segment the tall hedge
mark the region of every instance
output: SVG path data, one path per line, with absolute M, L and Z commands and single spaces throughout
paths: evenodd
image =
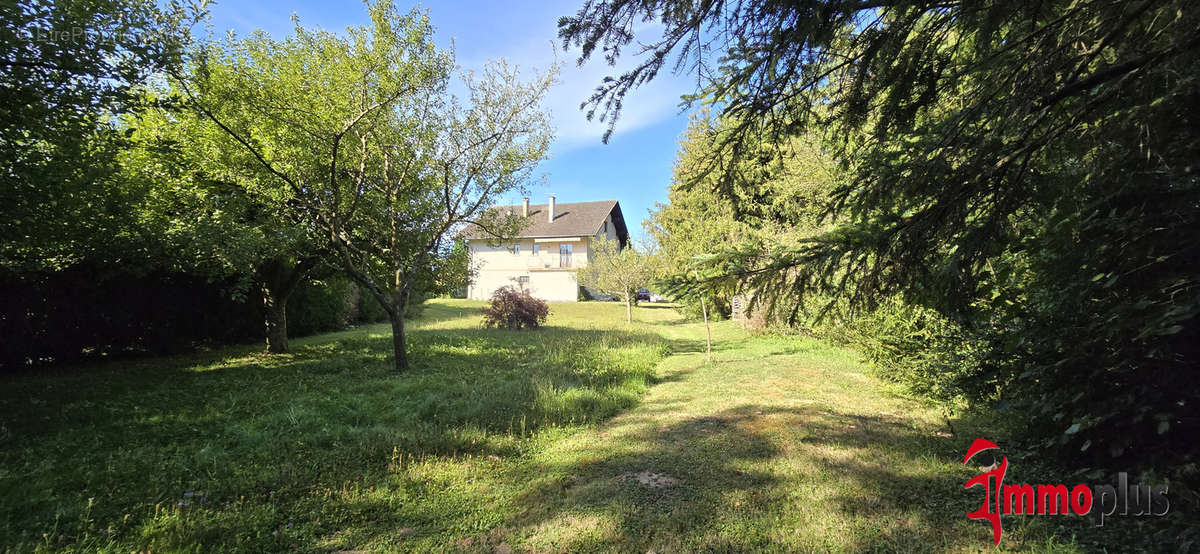
M 0 278 L 0 373 L 41 366 L 114 357 L 179 353 L 201 346 L 263 341 L 263 314 L 261 299 L 255 291 L 234 295 L 235 280 L 211 281 L 201 276 L 163 271 L 141 274 L 78 265 L 65 271 Z M 377 302 L 348 279 L 338 276 L 302 284 L 288 303 L 290 335 L 299 336 L 341 329 L 356 324 L 376 322 L 387 319 Z M 410 317 L 420 308 L 415 305 Z
M 157 272 L 141 275 L 99 270 L 88 266 L 78 266 L 64 271 L 0 280 L 0 371 L 9 371 L 31 366 L 113 356 L 180 352 L 202 344 L 244 342 L 261 339 L 262 313 L 260 304 L 234 298 L 229 294 L 230 282 L 211 282 L 201 277 L 179 273 Z

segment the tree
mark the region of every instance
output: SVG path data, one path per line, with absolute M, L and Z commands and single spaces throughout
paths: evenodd
M 760 146 L 761 154 L 752 160 L 731 161 L 722 169 L 722 175 L 731 175 L 741 184 L 729 195 L 714 189 L 719 177 L 709 170 L 709 164 L 724 135 L 734 124 L 703 112 L 692 118 L 681 144 L 666 205 L 658 205 L 645 224 L 649 234 L 661 248 L 664 288 L 678 299 L 694 305 L 700 298 L 724 315 L 729 315 L 731 296 L 736 287 L 708 285 L 699 291 L 687 291 L 672 284 L 697 282 L 697 269 L 703 269 L 703 257 L 719 251 L 747 245 L 756 250 L 775 243 L 795 245 L 813 236 L 830 223 L 823 219 L 829 194 L 839 177 L 834 163 L 822 150 L 820 141 L 809 137 L 791 139 L 784 145 L 765 143 Z
M 322 263 L 323 235 L 287 208 L 288 195 L 279 200 L 251 193 L 257 185 L 246 180 L 258 177 L 221 162 L 228 137 L 194 110 L 150 108 L 126 120 L 130 146 L 120 153 L 122 179 L 147 191 L 138 203 L 130 206 L 142 228 L 155 235 L 170 252 L 171 264 L 179 271 L 216 278 L 235 278 L 234 296 L 245 296 L 254 285 L 262 296 L 267 352 L 280 353 L 288 351 L 287 301 L 293 292 L 318 266 L 327 274 L 333 269 Z
M 666 204 L 658 204 L 643 224 L 649 236 L 658 246 L 661 259 L 661 279 L 692 273 L 697 257 L 737 243 L 749 236 L 753 227 L 734 218 L 734 206 L 707 187 L 688 187 L 692 165 L 707 148 L 706 134 L 713 126 L 707 117 L 694 117 L 685 133 L 673 170 L 673 177 Z M 729 315 L 730 298 L 728 294 L 720 294 L 706 290 L 692 295 L 674 294 L 672 299 L 683 303 L 683 309 L 693 316 L 698 308 L 701 316 L 707 319 L 710 306 L 724 317 Z
M 2 317 L 12 356 L 0 362 L 14 362 L 12 366 L 75 359 L 85 352 L 108 355 L 139 349 L 161 352 L 201 336 L 170 336 L 183 328 L 214 339 L 203 324 L 190 325 L 168 315 L 156 320 L 144 317 L 158 315 L 146 300 L 171 291 L 185 276 L 173 272 L 178 259 L 162 237 L 144 225 L 137 208 L 154 189 L 148 180 L 129 180 L 121 158 L 131 146 L 128 119 L 152 106 L 142 90 L 164 72 L 179 68 L 190 39 L 189 27 L 205 16 L 202 8 L 171 1 L 133 0 L 21 0 L 0 2 L 0 156 L 5 167 L 0 176 L 0 286 L 13 309 Z M 124 306 L 110 298 L 95 297 L 143 282 L 156 289 Z M 179 302 L 178 307 L 215 291 L 209 288 Z M 214 319 L 234 315 L 214 307 Z
M 550 139 L 548 119 L 539 107 L 554 71 L 522 84 L 515 70 L 502 63 L 490 65 L 479 77 L 467 72 L 463 78 L 467 105 L 446 91 L 454 71 L 453 53 L 438 50 L 433 42 L 433 27 L 420 11 L 400 15 L 389 1 L 369 5 L 372 27 L 351 28 L 345 37 L 297 26 L 293 35 L 279 42 L 262 33 L 200 54 L 192 75 L 177 80 L 196 108 L 228 136 L 225 162 L 253 185 L 252 192 L 287 206 L 291 212 L 321 231 L 343 270 L 365 287 L 387 312 L 392 325 L 396 370 L 407 369 L 404 316 L 411 302 L 439 286 L 438 272 L 456 265 L 446 258 L 452 231 L 469 222 L 502 236 L 515 230 L 517 219 L 489 216 L 486 209 L 508 191 L 520 188 L 546 154 Z
M 1132 2 L 855 2 L 747 0 L 688 3 L 590 0 L 574 17 L 560 19 L 560 37 L 581 47 L 583 60 L 600 48 L 612 62 L 632 39 L 632 27 L 644 17 L 664 22 L 663 37 L 639 50 L 644 57 L 631 72 L 603 83 L 589 102 L 612 120 L 627 92 L 655 75 L 675 55 L 676 68 L 699 71 L 705 97 L 737 124 L 724 136 L 709 168 L 724 196 L 747 184 L 721 170 L 732 159 L 753 160 L 764 137 L 773 143 L 825 128 L 849 177 L 832 195 L 839 225 L 800 245 L 742 250 L 713 258 L 711 279 L 745 279 L 791 303 L 815 292 L 867 307 L 897 293 L 964 325 L 989 348 L 968 390 L 979 400 L 993 400 L 997 391 L 1016 406 L 1022 432 L 1041 448 L 1066 456 L 1194 459 L 1200 422 L 1188 412 L 1200 401 L 1195 344 L 1200 344 L 1200 304 L 1193 293 L 1200 288 L 1200 237 L 1185 230 L 1200 225 L 1200 187 L 1193 165 L 1200 150 L 1200 55 L 1200 11 L 1188 0 Z
M 676 300 L 699 310 L 705 324 L 707 353 L 711 362 L 710 306 L 726 317 L 731 313 L 732 296 L 743 283 L 707 281 L 700 278 L 706 256 L 744 244 L 757 250 L 765 243 L 795 243 L 817 233 L 824 213 L 826 197 L 833 186 L 835 171 L 832 163 L 818 148 L 820 142 L 809 139 L 792 139 L 785 146 L 762 144 L 761 155 L 753 160 L 726 165 L 723 170 L 726 174 L 734 173 L 743 185 L 732 195 L 721 195 L 711 187 L 717 177 L 709 171 L 709 164 L 723 134 L 732 124 L 702 112 L 692 119 L 682 141 L 666 205 L 659 205 L 644 226 L 660 248 L 660 286 Z M 770 302 L 759 302 L 763 295 L 750 292 L 746 311 L 774 309 Z M 771 320 L 773 315 L 769 313 L 762 319 Z M 791 307 L 798 310 L 802 305 L 798 303 Z
M 487 66 L 479 79 L 468 73 L 463 80 L 469 105 L 461 107 L 457 99 L 436 89 L 403 105 L 400 112 L 401 124 L 382 153 L 383 179 L 379 186 L 365 190 L 364 205 L 382 209 L 359 211 L 358 232 L 352 240 L 334 242 L 348 269 L 378 297 L 390 314 L 402 314 L 415 290 L 430 289 L 429 282 L 436 279 L 435 254 L 452 247 L 453 231 L 470 222 L 499 237 L 510 237 L 516 232 L 516 217 L 500 216 L 487 210 L 509 191 L 520 190 L 538 164 L 547 157 L 551 134 L 548 117 L 539 106 L 554 77 L 553 71 L 522 84 L 516 70 L 501 62 Z M 403 317 L 391 317 L 398 370 L 407 368 Z M 388 273 L 384 287 L 371 277 L 372 251 L 381 253 Z
M 0 271 L 13 275 L 61 270 L 83 262 L 132 266 L 131 253 L 139 249 L 138 236 L 125 208 L 141 194 L 117 182 L 118 165 L 115 159 L 126 139 L 117 118 L 143 109 L 140 87 L 155 74 L 179 65 L 189 37 L 188 27 L 204 14 L 172 2 L 98 0 L 61 2 L 21 0 L 0 4 L 0 75 L 0 156 L 6 167 L 0 174 Z
M 638 289 L 645 287 L 654 279 L 657 269 L 655 259 L 630 247 L 621 248 L 617 242 L 607 239 L 593 242 L 589 246 L 590 259 L 587 265 L 578 272 L 580 285 L 620 298 L 627 306 L 627 323 L 632 324 L 632 306 L 635 301 Z

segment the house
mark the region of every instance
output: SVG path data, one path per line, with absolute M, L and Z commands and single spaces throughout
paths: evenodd
M 491 209 L 524 217 L 529 220 L 520 236 L 510 242 L 498 244 L 477 226 L 469 226 L 459 234 L 466 242 L 475 276 L 467 291 L 468 299 L 488 300 L 495 290 L 507 286 L 523 287 L 534 296 L 547 301 L 572 302 L 579 299 L 578 271 L 590 261 L 593 243 L 604 238 L 616 241 L 622 248 L 628 245 L 629 237 L 619 203 L 613 200 L 573 203 L 556 203 L 555 196 L 550 196 L 548 204 L 531 205 L 526 197 L 522 205 L 497 207 Z

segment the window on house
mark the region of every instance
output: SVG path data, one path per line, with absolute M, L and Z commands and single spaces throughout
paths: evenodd
M 518 276 L 518 283 L 524 285 L 529 283 L 530 279 L 530 277 L 526 275 L 522 275 L 524 276 Z
M 518 255 L 520 254 L 520 244 L 514 244 L 512 250 L 513 254 Z
M 608 230 L 608 224 L 607 219 L 603 224 L 601 233 L 607 234 Z
M 540 245 L 536 243 L 534 243 L 532 247 L 532 254 L 537 256 L 540 252 Z
M 560 267 L 568 268 L 571 267 L 571 258 L 573 248 L 571 244 L 560 244 Z

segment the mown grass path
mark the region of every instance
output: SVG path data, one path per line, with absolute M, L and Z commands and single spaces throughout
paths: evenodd
M 989 528 L 963 515 L 979 505 L 978 492 L 962 490 L 962 483 L 978 470 L 959 463 L 970 437 L 950 436 L 938 410 L 885 392 L 852 353 L 808 338 L 754 336 L 729 323 L 716 324 L 714 362 L 704 361 L 702 324 L 684 322 L 671 308 L 643 306 L 627 329 L 621 305 L 598 303 L 555 305 L 547 328 L 531 333 L 479 329 L 478 302 L 436 300 L 412 333 L 414 370 L 400 377 L 389 372 L 387 328 L 380 326 L 299 340 L 294 355 L 266 357 L 247 346 L 175 358 L 122 362 L 4 377 L 0 400 L 0 551 L 474 551 L 655 551 L 992 551 Z M 1029 519 L 1008 524 L 1003 549 L 1075 550 L 1048 538 L 1056 530 Z
M 527 550 L 665 552 L 724 551 L 993 551 L 989 527 L 965 518 L 965 512 L 978 508 L 979 494 L 962 490 L 962 483 L 977 471 L 961 464 L 962 451 L 971 438 L 951 436 L 940 411 L 884 391 L 852 352 L 808 338 L 755 336 L 728 322 L 716 324 L 714 362 L 705 362 L 702 324 L 667 320 L 652 327 L 673 345 L 673 355 L 659 365 L 658 380 L 638 406 L 597 427 L 549 442 L 523 470 L 530 484 L 518 503 L 523 507 L 506 532 L 510 544 Z M 1009 529 L 1002 549 L 1072 550 L 1047 537 L 1048 528 Z

